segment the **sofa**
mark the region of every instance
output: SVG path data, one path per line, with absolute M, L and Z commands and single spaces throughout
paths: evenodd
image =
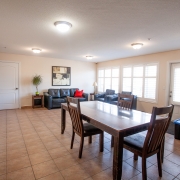
M 75 91 L 80 89 L 76 88 L 70 88 L 68 89 L 48 89 L 48 92 L 44 92 L 43 95 L 44 93 L 44 107 L 45 107 L 50 110 L 51 109 L 53 108 L 57 108 L 61 107 L 61 103 L 63 103 L 67 102 L 67 98 L 66 97 L 68 96 L 76 98 L 79 98 L 81 102 L 82 101 L 88 101 L 88 94 L 83 92 L 82 97 L 74 97 Z
M 116 91 L 108 89 L 107 89 L 105 93 L 97 94 L 95 96 L 95 100 L 96 100 L 112 104 L 117 105 L 118 98 L 118 94 L 114 92 Z M 132 109 L 136 109 L 137 107 L 137 97 L 138 96 L 134 95 L 133 106 L 132 104 Z M 132 93 L 133 92 L 122 91 L 123 94 L 127 94 L 131 95 Z M 128 102 L 128 99 L 127 100 Z
M 94 100 L 97 100 L 103 102 L 108 102 L 108 98 L 106 98 L 110 95 L 115 95 L 115 90 L 107 89 L 106 88 L 106 92 L 98 94 L 95 94 L 94 96 Z

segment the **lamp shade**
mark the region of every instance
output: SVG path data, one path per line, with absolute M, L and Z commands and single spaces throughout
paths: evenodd
M 93 86 L 97 86 L 97 82 L 95 82 L 94 81 Z

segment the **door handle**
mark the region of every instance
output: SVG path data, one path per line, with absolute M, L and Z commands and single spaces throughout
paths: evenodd
M 17 90 L 18 90 L 18 88 L 14 89 Z

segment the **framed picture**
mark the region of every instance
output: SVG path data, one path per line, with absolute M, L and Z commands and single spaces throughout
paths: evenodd
M 52 86 L 70 86 L 71 84 L 71 69 L 70 67 L 56 66 L 52 66 Z

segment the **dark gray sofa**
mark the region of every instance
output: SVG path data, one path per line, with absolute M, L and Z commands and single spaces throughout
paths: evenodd
M 66 97 L 68 96 L 76 98 L 79 98 L 81 102 L 82 101 L 88 101 L 88 95 L 87 93 L 83 93 L 83 97 L 74 97 L 74 94 L 76 90 L 80 90 L 77 88 L 71 88 L 67 89 L 48 89 L 48 92 L 44 92 L 43 95 L 44 93 L 44 107 L 46 107 L 48 109 L 57 108 L 61 107 L 61 103 L 63 103 L 67 102 Z
M 110 95 L 115 95 L 115 90 L 107 89 L 106 88 L 106 92 L 98 94 L 95 94 L 94 96 L 94 100 L 96 100 L 104 102 L 108 102 L 108 98 L 106 98 Z

